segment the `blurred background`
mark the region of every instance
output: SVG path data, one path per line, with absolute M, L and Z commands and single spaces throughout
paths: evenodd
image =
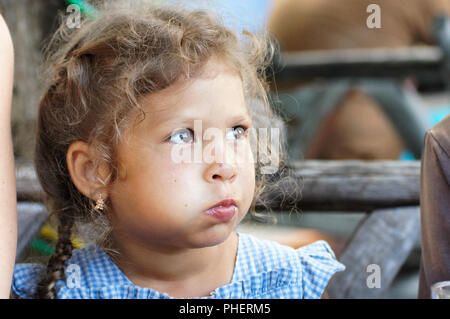
M 450 113 L 450 98 L 448 93 L 450 57 L 449 26 L 445 17 L 450 13 L 450 0 L 253 0 L 177 1 L 188 7 L 213 9 L 223 16 L 225 23 L 239 33 L 245 28 L 256 33 L 267 29 L 279 45 L 273 65 L 267 71 L 271 79 L 271 96 L 273 107 L 280 111 L 286 132 L 289 160 L 304 180 L 303 201 L 295 204 L 301 213 L 293 213 L 285 206 L 277 210 L 278 223 L 274 225 L 248 219 L 239 226 L 240 230 L 297 247 L 322 239 L 327 240 L 339 258 L 351 258 L 344 253 L 351 247 L 350 242 L 362 241 L 371 233 L 371 242 L 387 242 L 394 247 L 404 246 L 398 265 L 390 269 L 392 279 L 382 291 L 361 293 L 359 297 L 398 298 L 417 298 L 420 249 L 418 217 L 416 213 L 393 220 L 373 212 L 401 207 L 418 207 L 419 169 L 423 137 L 426 130 Z M 56 27 L 57 11 L 65 12 L 69 4 L 78 4 L 84 12 L 89 5 L 84 1 L 44 0 L 0 0 L 0 10 L 10 28 L 15 48 L 15 74 L 12 121 L 14 151 L 18 166 L 18 199 L 30 206 L 23 206 L 21 210 L 34 212 L 33 219 L 23 217 L 21 228 L 22 239 L 18 261 L 47 258 L 51 251 L 56 234 L 47 224 L 42 209 L 32 205 L 39 202 L 34 194 L 39 191 L 32 168 L 36 114 L 42 89 L 38 68 L 41 62 L 43 43 Z M 379 221 L 368 220 L 370 215 L 375 215 L 388 224 L 386 229 L 372 229 L 382 227 Z M 364 197 L 366 193 L 379 199 L 376 203 Z M 367 190 L 366 182 L 374 183 L 376 190 Z M 404 237 L 393 237 L 387 232 L 388 227 L 397 236 L 403 232 Z M 381 252 L 373 258 L 382 258 L 386 252 Z M 361 188 L 349 189 L 351 183 Z

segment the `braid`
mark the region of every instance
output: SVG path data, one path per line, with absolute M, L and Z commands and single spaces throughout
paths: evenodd
M 71 240 L 71 230 L 74 222 L 72 217 L 63 216 L 60 221 L 60 224 L 58 228 L 58 240 L 55 248 L 55 252 L 48 261 L 46 273 L 37 286 L 36 297 L 40 299 L 54 299 L 56 296 L 56 292 L 54 287 L 58 279 L 62 278 L 64 275 L 64 270 L 65 262 L 71 257 L 73 248 Z

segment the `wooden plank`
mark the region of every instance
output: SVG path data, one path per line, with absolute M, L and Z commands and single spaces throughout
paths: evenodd
M 321 77 L 333 78 L 342 77 L 371 77 L 394 78 L 416 77 L 422 80 L 432 81 L 441 80 L 442 76 L 443 54 L 441 48 L 428 46 L 415 46 L 417 47 L 394 48 L 372 48 L 368 49 L 364 48 L 347 50 L 328 50 L 293 52 L 287 52 L 281 53 L 277 60 L 275 60 L 275 74 L 277 81 L 283 81 Z
M 420 236 L 420 207 L 403 207 L 376 211 L 368 216 L 357 229 L 339 259 L 346 267 L 345 271 L 337 273 L 331 280 L 327 288 L 330 298 L 380 298 L 390 285 Z M 380 276 L 379 287 L 373 276 L 377 272 L 376 267 L 378 267 Z
M 339 211 L 368 211 L 380 208 L 403 206 L 414 206 L 419 204 L 420 178 L 420 161 L 298 161 L 290 164 L 289 169 L 292 178 L 288 179 L 277 180 L 267 191 L 261 199 L 270 201 L 270 207 L 276 211 L 284 211 L 294 209 L 320 211 L 334 210 Z M 34 170 L 30 164 L 16 163 L 16 170 L 18 201 L 41 201 L 43 193 L 35 174 Z M 259 200 L 257 207 L 262 209 L 264 207 Z
M 290 164 L 292 178 L 280 182 L 265 193 L 263 199 L 271 202 L 271 207 L 275 210 L 289 210 L 294 209 L 318 211 L 369 211 L 379 208 L 419 205 L 420 189 L 420 161 L 298 161 Z
M 293 66 L 316 65 L 325 66 L 329 64 L 336 64 L 351 65 L 357 63 L 375 64 L 384 63 L 391 65 L 402 63 L 414 63 L 435 64 L 440 62 L 443 57 L 443 52 L 439 47 L 427 46 L 407 46 L 409 47 L 391 48 L 361 48 L 347 49 L 325 50 L 316 50 L 293 52 L 286 52 L 281 55 L 283 62 L 288 66 Z

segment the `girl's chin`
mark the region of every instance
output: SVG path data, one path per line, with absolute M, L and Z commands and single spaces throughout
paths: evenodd
M 196 236 L 197 247 L 199 248 L 204 247 L 210 247 L 219 245 L 223 243 L 229 238 L 231 233 L 232 233 L 232 229 L 231 228 L 221 227 L 215 227 L 215 229 L 211 229 L 206 232 L 208 233 L 200 234 L 199 232 L 200 237 Z

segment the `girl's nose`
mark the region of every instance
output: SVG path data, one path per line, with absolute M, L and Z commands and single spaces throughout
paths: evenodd
M 212 163 L 205 173 L 205 178 L 208 182 L 213 183 L 219 181 L 225 182 L 226 181 L 233 182 L 237 176 L 237 172 L 235 166 L 227 163 Z

